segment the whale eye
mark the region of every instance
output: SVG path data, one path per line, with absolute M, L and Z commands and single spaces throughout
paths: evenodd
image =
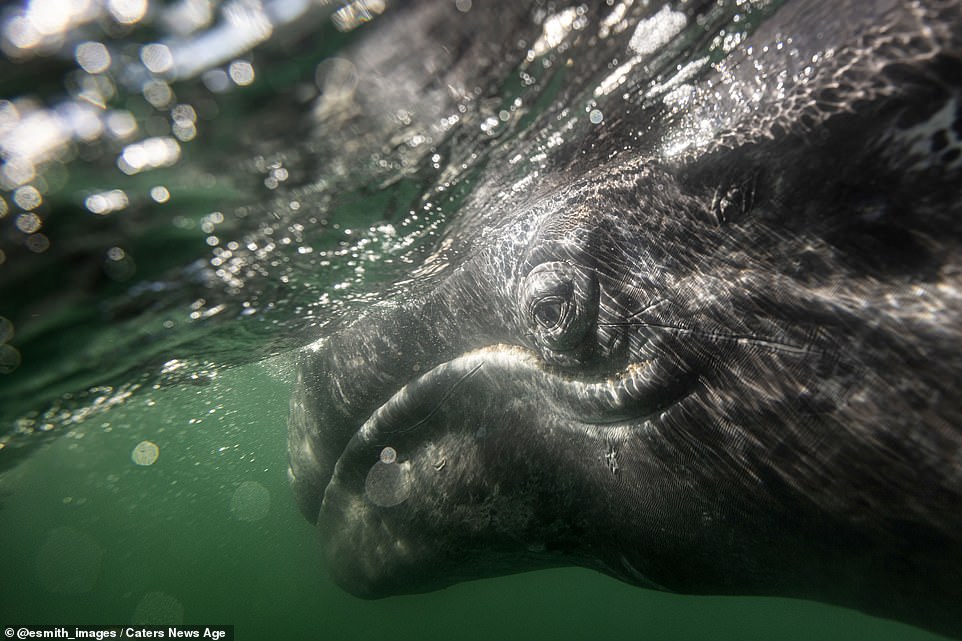
M 536 321 L 541 328 L 548 330 L 558 325 L 563 318 L 565 312 L 566 302 L 559 298 L 552 297 L 544 299 L 537 304 L 534 309 L 533 314 Z
M 565 262 L 549 262 L 538 265 L 527 276 L 522 286 L 520 307 L 524 322 L 540 345 L 551 353 L 569 352 L 582 344 L 588 331 L 592 326 L 597 315 L 598 289 L 593 273 L 579 266 Z

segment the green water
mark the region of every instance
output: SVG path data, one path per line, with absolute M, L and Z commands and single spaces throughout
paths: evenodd
M 326 61 L 356 40 L 364 30 L 342 33 L 320 20 L 316 32 L 238 55 L 255 63 L 256 81 L 225 93 L 211 92 L 196 78 L 170 82 L 178 100 L 155 108 L 111 71 L 117 92 L 109 106 L 130 111 L 143 132 L 169 126 L 175 103 L 197 107 L 197 138 L 183 140 L 177 164 L 126 176 L 114 164 L 128 141 L 76 143 L 42 171 L 43 204 L 31 210 L 18 205 L 13 187 L 4 191 L 0 221 L 0 316 L 10 319 L 16 333 L 0 341 L 18 350 L 19 362 L 0 382 L 0 625 L 170 623 L 234 625 L 237 639 L 465 639 L 918 640 L 938 638 L 921 630 L 824 605 L 792 600 L 675 596 L 634 588 L 588 570 L 560 569 L 466 583 L 433 593 L 366 602 L 353 598 L 329 582 L 313 528 L 298 513 L 287 485 L 286 424 L 293 350 L 315 339 L 326 327 L 379 297 L 432 247 L 480 182 L 498 192 L 497 175 L 520 150 L 545 156 L 564 135 L 573 146 L 596 135 L 587 123 L 593 92 L 617 64 L 600 45 L 544 54 L 543 65 L 523 63 L 524 51 L 542 30 L 533 22 L 519 57 L 484 69 L 476 92 L 462 102 L 458 123 L 426 142 L 418 123 L 338 120 L 338 113 L 315 122 L 315 106 L 326 90 Z M 36 96 L 49 105 L 77 79 L 71 57 L 31 55 L 1 62 L 0 97 Z M 780 3 L 718 3 L 706 20 L 705 33 L 688 34 L 658 62 L 668 70 L 698 54 L 717 62 L 727 51 L 708 30 L 741 34 Z M 83 34 L 117 46 L 114 55 L 136 60 L 139 46 L 155 38 L 161 26 L 147 17 L 143 28 Z M 130 202 L 121 212 L 96 214 L 87 198 L 121 188 Z M 647 84 L 667 78 L 655 65 L 629 90 L 636 109 Z M 516 165 L 509 179 L 550 169 L 550 161 L 529 159 Z M 22 231 L 29 211 L 40 216 L 40 231 Z M 534 2 L 541 19 L 566 7 Z M 568 108 L 580 115 L 571 129 L 562 129 Z M 169 190 L 169 201 L 150 196 L 157 185 Z M 608 109 L 605 122 L 620 118 Z
M 286 485 L 285 420 L 289 385 L 284 357 L 225 371 L 207 386 L 182 385 L 144 394 L 73 429 L 0 478 L 3 524 L 0 530 L 0 567 L 4 568 L 0 623 L 66 623 L 115 624 L 136 621 L 233 624 L 238 639 L 581 639 L 800 640 L 823 639 L 923 640 L 940 638 L 915 629 L 837 608 L 794 600 L 673 596 L 635 588 L 583 569 L 560 569 L 466 583 L 439 592 L 367 602 L 347 595 L 327 580 L 314 532 L 298 513 Z M 151 466 L 136 466 L 130 457 L 135 447 L 146 438 L 157 444 L 160 455 Z M 247 503 L 234 498 L 239 488 L 248 488 L 256 482 L 265 492 L 249 493 Z

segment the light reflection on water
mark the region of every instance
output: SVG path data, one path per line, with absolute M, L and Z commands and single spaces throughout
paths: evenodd
M 315 271 L 326 255 L 304 240 L 304 227 L 327 225 L 323 204 L 324 183 L 311 184 L 303 171 L 296 176 L 288 167 L 297 161 L 277 134 L 258 137 L 250 96 L 295 93 L 298 105 L 308 105 L 318 93 L 314 68 L 324 58 L 333 34 L 352 30 L 387 9 L 383 3 L 311 2 L 304 0 L 181 0 L 173 4 L 126 0 L 29 0 L 0 11 L 1 78 L 0 85 L 0 225 L 1 305 L 18 338 L 3 340 L 0 366 L 4 375 L 2 421 L 22 435 L 72 423 L 99 406 L 83 388 L 127 369 L 127 381 L 111 387 L 135 389 L 142 384 L 133 344 L 159 343 L 152 358 L 162 364 L 173 344 L 196 339 L 209 329 L 183 330 L 227 314 L 237 318 L 269 316 L 261 325 L 285 323 L 277 308 L 287 301 L 275 293 L 277 286 L 291 285 L 292 262 L 298 262 L 303 273 Z M 45 347 L 86 322 L 90 340 L 54 357 L 61 361 L 52 368 Z M 285 51 L 269 49 L 255 57 L 251 49 L 256 45 L 304 48 L 306 58 L 287 65 Z M 320 296 L 309 283 L 297 313 Z M 258 204 L 223 214 L 220 209 L 242 200 Z M 258 77 L 258 64 L 289 78 Z M 179 248 L 202 233 L 202 244 Z M 224 162 L 233 146 L 245 151 Z M 353 252 L 340 241 L 336 253 Z M 276 256 L 291 247 L 294 256 Z M 131 345 L 122 357 L 117 347 Z M 300 206 L 313 196 L 314 206 Z M 40 369 L 59 371 L 43 376 Z
M 2 421 L 14 428 L 0 439 L 0 450 L 24 436 L 75 424 L 145 388 L 205 380 L 221 366 L 257 360 L 311 342 L 322 328 L 353 309 L 443 276 L 452 259 L 472 249 L 451 223 L 467 207 L 481 224 L 536 193 L 540 182 L 612 126 L 623 125 L 625 109 L 687 109 L 699 99 L 690 82 L 708 69 L 753 12 L 763 15 L 773 3 L 721 2 L 704 20 L 694 21 L 675 10 L 647 8 L 625 1 L 599 9 L 535 3 L 530 11 L 515 6 L 490 17 L 469 2 L 427 3 L 396 12 L 381 0 L 323 3 L 300 0 L 182 0 L 169 4 L 132 0 L 76 0 L 66 4 L 33 0 L 5 10 L 0 31 L 5 56 L 0 94 L 0 259 L 0 286 L 7 290 L 0 311 L 18 331 L 3 347 Z M 652 153 L 694 153 L 719 125 L 708 113 L 697 127 L 681 127 L 664 139 L 639 130 L 637 140 Z M 494 60 L 480 37 L 459 42 L 457 31 L 438 33 L 449 41 L 428 48 L 418 38 L 428 24 L 455 25 L 460 18 L 472 34 L 491 32 L 483 20 L 511 25 Z M 350 38 L 385 13 L 383 44 L 351 52 Z M 679 55 L 714 32 L 709 49 Z M 174 360 L 190 365 L 173 373 L 165 367 Z
M 172 134 L 182 142 L 193 139 L 196 116 L 193 105 L 177 103 L 172 83 L 206 73 L 205 84 L 214 94 L 253 84 L 256 69 L 244 56 L 296 20 L 318 17 L 315 3 L 304 0 L 257 0 L 253 1 L 183 0 L 170 6 L 139 0 L 29 0 L 17 8 L 8 7 L 0 25 L 0 49 L 14 62 L 29 63 L 45 57 L 76 62 L 77 68 L 65 77 L 64 96 L 44 96 L 57 101 L 54 105 L 39 103 L 29 93 L 0 99 L 0 188 L 9 191 L 43 177 L 43 164 L 64 160 L 78 143 L 92 143 L 106 136 L 122 141 L 142 136 L 123 149 L 116 162 L 125 174 L 176 162 L 179 151 L 174 140 L 160 137 L 142 138 L 153 127 L 147 120 L 163 113 L 170 117 Z M 119 98 L 139 93 L 158 113 L 109 107 Z M 353 29 L 364 21 L 360 19 L 339 22 L 343 29 Z M 338 11 L 336 3 L 326 11 Z

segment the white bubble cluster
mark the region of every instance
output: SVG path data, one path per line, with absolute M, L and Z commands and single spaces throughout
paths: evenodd
M 684 13 L 673 11 L 669 6 L 664 6 L 652 17 L 639 22 L 631 38 L 628 46 L 630 50 L 641 56 L 653 54 L 665 46 L 687 26 L 687 19 Z

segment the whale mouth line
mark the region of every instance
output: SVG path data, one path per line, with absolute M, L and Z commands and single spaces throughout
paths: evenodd
M 631 364 L 615 374 L 595 379 L 578 378 L 546 366 L 536 353 L 524 348 L 511 345 L 498 344 L 468 352 L 435 367 L 404 386 L 376 410 L 357 432 L 357 439 L 376 444 L 380 437 L 391 437 L 412 432 L 427 422 L 469 381 L 479 375 L 485 375 L 493 380 L 517 379 L 517 383 L 541 377 L 536 388 L 543 393 L 543 399 L 558 413 L 583 424 L 598 425 L 647 419 L 674 404 L 690 391 L 692 376 L 679 375 L 669 377 L 658 371 L 654 361 L 645 361 Z M 428 407 L 419 407 L 429 397 L 437 399 Z
M 531 403 L 531 399 L 538 399 L 540 413 L 550 412 L 562 418 L 561 425 L 576 425 L 580 428 L 646 423 L 675 406 L 692 394 L 698 381 L 697 375 L 680 370 L 670 371 L 656 359 L 631 364 L 614 374 L 589 380 L 566 375 L 563 371 L 547 367 L 536 352 L 514 345 L 497 344 L 467 352 L 440 364 L 404 385 L 370 415 L 345 446 L 337 460 L 327 488 L 339 478 L 352 475 L 349 470 L 357 461 L 362 469 L 377 462 L 386 448 L 397 447 L 400 442 L 423 441 L 433 432 L 446 426 L 431 425 L 433 419 L 468 385 L 487 385 L 496 397 L 506 389 L 511 390 L 512 400 Z M 492 403 L 489 393 L 483 402 Z

